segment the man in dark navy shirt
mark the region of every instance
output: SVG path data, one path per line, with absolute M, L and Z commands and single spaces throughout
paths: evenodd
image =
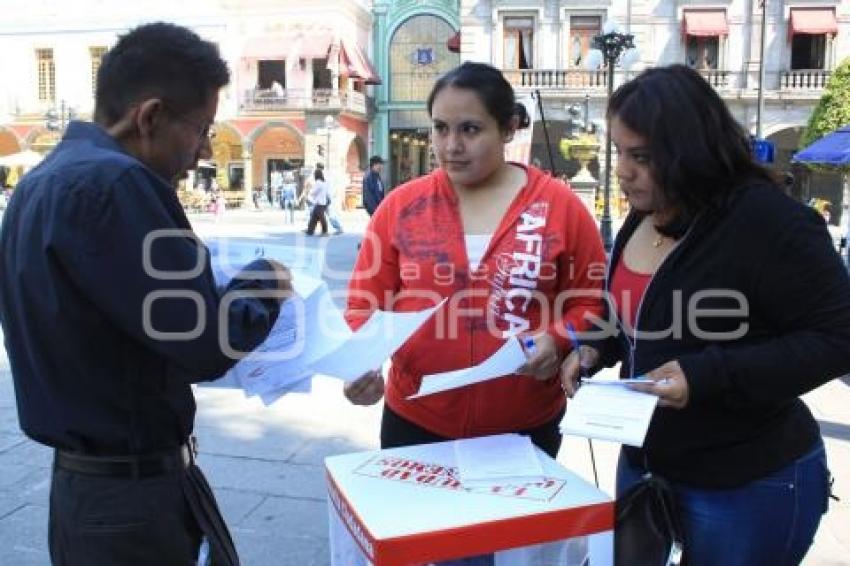
M 384 191 L 383 182 L 381 178 L 381 172 L 383 168 L 384 160 L 379 156 L 375 155 L 370 158 L 368 172 L 364 175 L 362 183 L 362 198 L 364 207 L 371 218 L 384 196 Z
M 190 383 L 219 377 L 237 361 L 225 352 L 248 351 L 266 338 L 291 287 L 286 267 L 263 259 L 250 264 L 224 291 L 215 287 L 206 248 L 198 242 L 175 194 L 175 183 L 202 158 L 211 157 L 209 130 L 214 121 L 220 89 L 229 82 L 229 72 L 216 47 L 187 29 L 168 24 L 147 24 L 128 32 L 106 55 L 98 72 L 95 123 L 72 122 L 60 144 L 17 185 L 0 232 L 0 313 L 14 380 L 21 427 L 30 438 L 56 449 L 50 500 L 50 554 L 55 565 L 194 564 L 205 536 L 216 563 L 238 564 L 234 547 L 209 488 L 196 465 L 189 441 L 196 409 Z M 231 290 L 249 291 L 232 300 L 226 296 Z

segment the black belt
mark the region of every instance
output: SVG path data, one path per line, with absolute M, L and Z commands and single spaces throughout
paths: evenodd
M 140 455 L 118 456 L 94 456 L 55 449 L 54 464 L 56 468 L 83 474 L 121 478 L 141 478 L 157 476 L 184 470 L 193 462 L 194 455 L 192 449 L 187 445 L 183 445 L 178 448 L 167 452 Z

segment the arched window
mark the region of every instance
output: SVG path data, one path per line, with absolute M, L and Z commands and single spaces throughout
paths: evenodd
M 434 15 L 418 15 L 409 19 L 398 28 L 391 39 L 390 54 L 390 72 L 391 78 L 390 101 L 425 101 L 436 79 L 442 74 L 459 64 L 459 54 L 450 52 L 447 45 L 448 40 L 457 32 L 444 20 Z

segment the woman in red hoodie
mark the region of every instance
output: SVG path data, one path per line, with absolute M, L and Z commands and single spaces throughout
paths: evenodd
M 354 329 L 365 322 L 374 310 L 413 311 L 431 307 L 447 297 L 445 305 L 392 357 L 380 437 L 384 448 L 509 432 L 527 433 L 535 444 L 554 457 L 562 441 L 557 426 L 566 406 L 557 374 L 559 364 L 570 347 L 565 328 L 569 322 L 577 328 L 587 328 L 586 315 L 600 314 L 605 257 L 594 219 L 565 183 L 533 167 L 505 161 L 504 148 L 518 128 L 528 127 L 528 114 L 515 100 L 512 88 L 497 69 L 485 64 L 467 62 L 438 79 L 426 103 L 432 122 L 432 144 L 440 167 L 428 175 L 408 182 L 386 196 L 372 218 L 349 285 L 347 320 Z M 422 376 L 477 365 L 494 353 L 506 340 L 517 335 L 534 338 L 534 349 L 527 351 L 528 361 L 515 374 L 412 400 L 406 399 L 419 390 Z M 384 394 L 384 381 L 377 370 L 346 386 L 345 394 L 354 404 L 375 404 Z

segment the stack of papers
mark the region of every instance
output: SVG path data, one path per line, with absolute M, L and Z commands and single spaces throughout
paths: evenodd
M 352 332 L 335 304 L 325 282 L 293 270 L 293 287 L 296 294 L 283 303 L 277 320 L 266 339 L 256 348 L 237 363 L 221 378 L 203 385 L 214 387 L 241 388 L 249 396 L 258 396 L 268 405 L 290 392 L 310 392 L 313 375 L 321 374 L 347 381 L 355 380 L 368 371 L 378 369 L 433 313 L 442 303 L 424 311 L 399 313 L 376 311 L 357 332 Z M 233 246 L 228 256 L 246 260 L 253 259 L 254 249 L 243 249 Z
M 486 486 L 523 484 L 544 481 L 543 469 L 535 448 L 528 437 L 516 434 L 502 434 L 454 441 L 454 447 L 459 476 L 462 486 L 468 489 Z
M 596 378 L 583 382 L 572 399 L 568 401 L 566 413 L 560 425 L 561 433 L 617 442 L 638 447 L 642 446 L 658 399 L 655 395 L 640 392 L 621 386 L 613 386 L 613 380 L 607 380 L 607 383 L 595 383 Z M 626 385 L 621 380 L 617 385 Z

